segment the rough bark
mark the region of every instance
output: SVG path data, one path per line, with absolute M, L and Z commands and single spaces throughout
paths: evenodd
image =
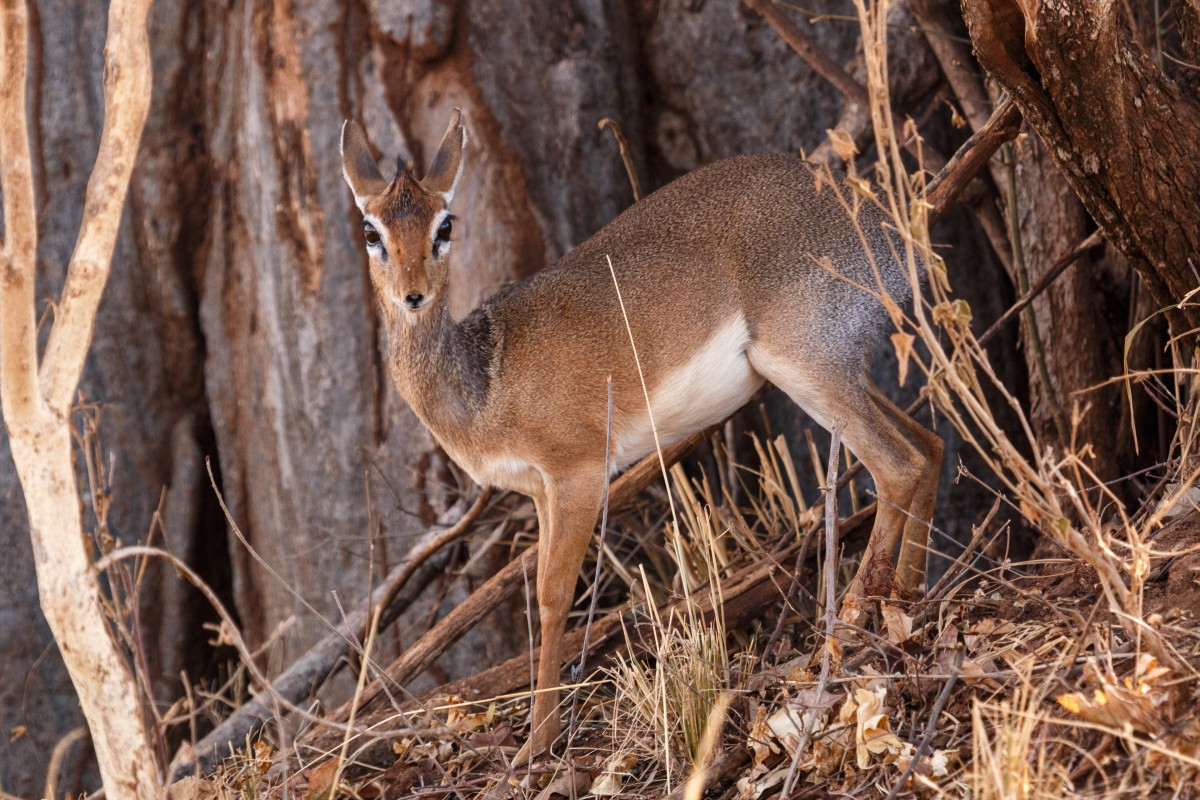
M 1197 285 L 1200 266 L 1200 190 L 1200 102 L 1165 75 L 1131 30 L 1123 4 L 1097 0 L 1019 3 L 1014 0 L 963 0 L 963 10 L 978 57 L 991 76 L 1016 99 L 1024 115 L 1046 145 L 1048 153 L 1110 241 L 1116 244 L 1162 306 L 1177 304 Z M 1200 307 L 1193 303 L 1169 313 L 1176 334 L 1200 327 Z
M 1085 411 L 1075 432 L 1079 445 L 1092 444 L 1091 466 L 1102 480 L 1113 480 L 1129 470 L 1132 447 L 1128 414 L 1119 385 L 1087 392 L 1122 371 L 1122 331 L 1128 328 L 1127 310 L 1128 280 L 1098 269 L 1096 259 L 1090 253 L 1061 275 L 1032 305 L 1037 332 L 1036 340 L 1023 331 L 1023 348 L 1031 385 L 1031 421 L 1042 442 L 1055 442 L 1059 453 L 1071 444 L 1071 416 L 1073 404 Z M 1087 237 L 1089 217 L 1036 133 L 1016 145 L 1016 199 L 1024 264 L 1031 286 L 1072 246 Z M 1050 384 L 1046 387 L 1037 360 L 1043 358 Z M 1075 347 L 1056 345 L 1071 340 Z

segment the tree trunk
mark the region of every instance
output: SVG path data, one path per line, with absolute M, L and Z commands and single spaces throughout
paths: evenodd
M 89 175 L 82 217 L 65 284 L 43 355 L 39 359 L 35 313 L 37 215 L 26 96 L 29 59 L 28 11 L 23 3 L 7 2 L 0 11 L 0 54 L 7 79 L 0 94 L 0 154 L 4 191 L 4 239 L 0 246 L 0 401 L 27 512 L 41 608 L 69 674 L 89 729 L 106 795 L 114 800 L 151 800 L 160 796 L 161 786 L 137 680 L 123 650 L 112 636 L 104 597 L 85 536 L 72 453 L 70 412 L 91 343 L 97 307 L 107 281 L 126 197 L 150 103 L 151 67 L 146 23 L 150 0 L 114 0 L 108 12 L 103 79 L 104 124 L 95 164 Z
M 1095 0 L 1072 3 L 1019 3 L 1014 0 L 963 0 L 963 9 L 977 55 L 989 74 L 1015 98 L 1024 116 L 1045 143 L 1049 154 L 1110 241 L 1117 245 L 1162 307 L 1180 303 L 1197 285 L 1200 266 L 1200 164 L 1200 101 L 1165 74 L 1134 34 L 1124 4 Z M 1193 301 L 1169 312 L 1175 334 L 1200 327 L 1200 306 Z M 1193 21 L 1198 12 L 1193 4 L 1180 4 L 1185 21 Z
M 1022 326 L 1022 347 L 1030 380 L 1031 420 L 1040 441 L 1054 444 L 1060 454 L 1075 442 L 1093 446 L 1089 465 L 1102 480 L 1113 480 L 1134 469 L 1130 417 L 1120 385 L 1096 388 L 1122 370 L 1122 340 L 1118 332 L 1128 328 L 1128 269 L 1114 272 L 1100 269 L 1101 248 L 1083 256 L 1030 305 L 1036 333 Z M 1089 216 L 1036 133 L 1014 143 L 1016 204 L 1022 259 L 1028 285 L 1036 283 L 1068 250 L 1088 236 Z M 1073 432 L 1072 413 L 1076 406 L 1083 412 Z M 1071 347 L 1060 346 L 1065 340 L 1076 343 Z

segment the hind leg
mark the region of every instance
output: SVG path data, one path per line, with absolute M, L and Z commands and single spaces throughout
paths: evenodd
M 940 466 L 940 446 L 935 460 L 925 445 L 926 439 L 910 429 L 899 417 L 909 418 L 897 409 L 878 400 L 882 395 L 858 364 L 809 364 L 800 359 L 782 359 L 760 351 L 750 354 L 755 368 L 789 395 L 802 409 L 828 430 L 839 420 L 844 421 L 843 440 L 871 474 L 877 487 L 878 501 L 875 522 L 859 568 L 843 600 L 842 620 L 859 625 L 864 617 L 864 604 L 867 597 L 882 597 L 891 594 L 895 584 L 894 554 L 910 523 L 913 509 L 927 515 L 935 498 L 937 473 Z M 923 574 L 924 554 L 918 526 L 913 524 L 903 583 L 918 585 Z M 932 477 L 934 486 L 926 486 Z
M 910 599 L 918 593 L 923 582 L 928 552 L 929 533 L 935 508 L 944 448 L 940 437 L 916 421 L 893 403 L 872 383 L 868 388 L 874 402 L 921 453 L 923 475 L 909 510 L 902 536 L 901 546 L 896 568 L 897 588 L 901 596 Z
M 924 454 L 909 439 L 901 428 L 864 391 L 855 401 L 852 410 L 859 416 L 847 418 L 843 437 L 847 445 L 863 463 L 874 479 L 878 498 L 874 525 L 857 572 L 844 597 L 841 617 L 846 622 L 861 624 L 865 611 L 864 602 L 869 598 L 881 598 L 891 595 L 907 581 L 919 583 L 923 574 L 924 548 L 910 551 L 914 559 L 907 564 L 904 577 L 897 576 L 894 558 L 901 539 L 906 537 L 911 521 L 910 510 L 922 493 L 922 481 L 927 470 Z

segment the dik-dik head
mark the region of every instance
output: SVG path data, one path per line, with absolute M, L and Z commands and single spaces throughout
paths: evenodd
M 343 173 L 361 212 L 372 281 L 387 317 L 412 322 L 444 297 L 448 275 L 448 262 L 453 218 L 447 210 L 461 171 L 466 137 L 459 111 L 454 110 L 443 139 L 425 177 L 419 181 L 402 166 L 393 181 L 385 180 L 368 149 L 363 129 L 353 121 L 346 121 L 342 134 Z

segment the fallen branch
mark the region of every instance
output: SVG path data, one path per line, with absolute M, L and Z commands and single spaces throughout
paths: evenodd
M 383 671 L 381 675 L 356 699 L 344 704 L 330 714 L 330 718 L 341 722 L 350 718 L 353 703 L 357 702 L 358 711 L 370 710 L 386 697 L 385 685 L 404 686 L 423 672 L 451 646 L 522 586 L 526 575 L 531 578 L 536 574 L 537 548 L 535 544 L 509 563 L 489 579 L 416 641 Z M 622 509 L 662 474 L 656 453 L 643 459 L 619 477 L 610 488 L 610 505 L 613 510 Z M 704 431 L 668 446 L 663 451 L 663 461 L 672 465 L 689 453 L 706 437 L 709 431 Z
M 221 760 L 228 756 L 230 747 L 239 745 L 264 725 L 275 713 L 274 697 L 296 703 L 310 695 L 344 664 L 345 656 L 365 638 L 367 629 L 377 612 L 379 628 L 389 625 L 425 588 L 432 579 L 442 572 L 443 564 L 426 564 L 443 547 L 470 531 L 487 504 L 492 491 L 485 489 L 466 512 L 451 511 L 442 522 L 450 527 L 429 532 L 417 545 L 406 560 L 394 569 L 372 595 L 349 615 L 344 623 L 325 636 L 274 680 L 269 689 L 239 709 L 195 745 L 184 744 L 174 758 L 170 772 L 170 783 L 195 769 L 205 775 Z M 417 580 L 411 580 L 420 571 L 426 573 Z
M 800 548 L 800 543 L 793 543 L 779 553 L 744 568 L 722 583 L 720 595 L 724 598 L 723 613 L 727 626 L 732 628 L 772 612 L 782 595 L 779 574 L 789 572 L 782 562 Z M 528 687 L 530 681 L 529 654 L 523 653 L 477 674 L 442 686 L 426 695 L 422 703 L 406 703 L 406 709 L 435 705 L 446 697 L 456 697 L 485 703 L 491 698 L 505 696 Z M 620 608 L 595 621 L 591 627 L 589 654 L 598 661 L 623 644 L 622 621 L 628 622 L 629 612 Z M 341 743 L 335 733 L 322 729 L 315 730 L 296 742 L 296 749 L 302 751 L 308 772 Z M 386 738 L 380 737 L 378 741 L 365 743 L 355 754 L 352 774 L 360 774 L 368 768 L 385 766 L 394 755 Z M 394 707 L 381 707 L 357 715 L 360 729 L 369 736 L 369 729 L 392 726 L 399 712 Z M 853 537 L 855 547 L 862 543 L 873 516 L 873 508 L 867 508 L 841 522 L 842 536 Z M 562 649 L 564 666 L 576 662 L 584 641 L 585 629 L 581 626 L 566 633 Z M 703 617 L 712 619 L 711 593 L 705 589 L 692 595 Z M 670 601 L 661 606 L 658 617 L 665 620 L 687 618 L 670 612 L 682 601 Z M 536 568 L 536 557 L 527 550 L 531 577 Z M 293 777 L 292 788 L 304 780 L 303 773 Z M 514 562 L 516 574 L 520 575 L 522 558 Z M 334 714 L 348 714 L 348 706 L 344 706 Z M 659 470 L 656 460 L 650 471 L 657 474 Z M 535 661 L 540 651 L 536 647 L 532 653 Z M 472 597 L 484 591 L 482 586 Z M 469 597 L 460 607 L 472 601 Z
M 722 588 L 724 617 L 731 628 L 774 609 L 772 600 L 780 597 L 774 574 L 780 570 L 776 562 L 759 562 L 740 573 Z M 427 696 L 433 705 L 448 696 L 487 703 L 489 698 L 513 693 L 529 686 L 528 654 L 523 654 L 477 675 L 440 688 Z M 624 642 L 622 622 L 628 622 L 628 611 L 620 608 L 593 622 L 590 635 L 591 654 L 598 661 Z M 352 768 L 348 769 L 349 776 L 363 775 L 367 769 L 385 766 L 396 759 L 389 738 L 381 737 L 375 741 L 367 741 L 355 752 Z M 294 788 L 305 780 L 304 774 L 319 763 L 336 745 L 336 735 L 315 729 L 311 735 L 296 743 L 297 749 L 304 748 L 306 771 L 293 777 L 289 788 Z M 397 719 L 397 710 L 389 707 L 372 711 L 359 717 L 365 736 L 371 727 L 390 727 Z M 563 665 L 574 663 L 582 646 L 585 630 L 581 626 L 566 634 L 563 646 Z M 713 615 L 710 592 L 693 594 L 703 618 L 708 621 Z M 683 601 L 667 602 L 660 611 L 661 620 L 683 620 L 687 615 L 672 614 L 670 609 Z M 536 660 L 540 651 L 538 647 L 532 652 Z
M 242 707 L 194 746 L 184 745 L 175 756 L 170 773 L 173 781 L 193 770 L 206 773 L 266 723 L 276 711 L 266 701 L 278 696 L 295 703 L 312 694 L 343 664 L 345 655 L 362 641 L 373 616 L 372 609 L 378 609 L 380 629 L 389 624 L 420 595 L 431 580 L 444 571 L 443 563 L 428 563 L 439 549 L 469 532 L 486 505 L 491 490 L 485 489 L 469 511 L 442 522 L 452 527 L 428 533 L 405 562 L 395 568 L 370 598 L 349 614 L 346 622 L 321 640 L 273 681 L 269 691 Z M 536 546 L 507 565 L 415 643 L 383 672 L 383 679 L 402 684 L 419 674 L 484 616 L 514 592 L 526 558 L 535 556 Z M 661 474 L 656 453 L 630 468 L 613 483 L 609 501 L 615 509 L 627 504 Z M 664 448 L 663 458 L 672 464 L 691 452 L 711 431 L 703 431 Z M 351 717 L 348 703 L 328 715 L 331 720 L 344 723 Z M 378 680 L 371 683 L 363 697 L 373 699 L 383 690 Z

